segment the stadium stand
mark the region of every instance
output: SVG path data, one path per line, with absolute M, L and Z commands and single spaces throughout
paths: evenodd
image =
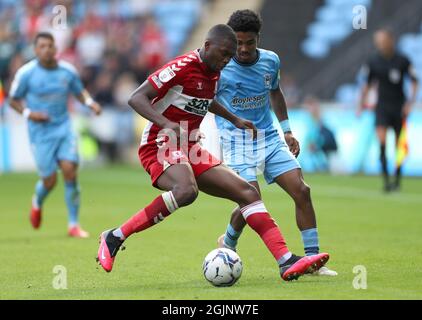
M 420 32 L 422 17 L 422 2 L 418 0 L 409 0 L 404 2 L 400 0 L 379 1 L 331 0 L 287 1 L 265 0 L 261 13 L 265 22 L 262 38 L 262 46 L 277 52 L 280 56 L 282 64 L 282 75 L 287 74 L 295 79 L 296 84 L 300 89 L 303 99 L 305 95 L 312 95 L 330 101 L 334 99 L 345 104 L 350 107 L 356 102 L 356 96 L 361 79 L 360 69 L 374 50 L 372 42 L 372 30 L 386 26 L 391 28 L 399 37 L 403 35 L 403 40 L 399 40 L 399 49 L 414 51 L 410 56 L 420 74 L 420 56 L 417 42 L 421 40 L 417 36 Z M 353 14 L 353 5 L 367 4 L 367 29 L 353 31 L 351 18 Z M 348 26 L 348 32 L 343 32 L 336 22 L 335 27 L 329 28 L 339 16 Z M 306 50 L 312 55 L 307 55 Z
M 365 6 L 366 10 L 370 9 L 372 2 L 371 0 L 326 0 L 324 4 L 317 9 L 315 13 L 315 21 L 309 24 L 307 31 L 308 34 L 306 39 L 302 42 L 302 49 L 306 55 L 312 58 L 322 58 L 328 55 L 331 47 L 339 43 L 352 33 L 353 29 L 351 28 L 353 17 L 353 8 L 358 5 Z

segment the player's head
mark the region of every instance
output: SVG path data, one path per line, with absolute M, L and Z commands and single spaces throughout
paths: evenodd
M 47 32 L 40 32 L 35 36 L 34 41 L 34 50 L 37 57 L 42 63 L 49 64 L 55 61 L 56 49 L 54 38 L 52 34 Z
M 386 55 L 391 55 L 394 51 L 395 44 L 394 37 L 393 33 L 388 29 L 387 28 L 384 28 L 377 30 L 374 35 L 374 43 L 377 49 L 381 54 Z
M 253 11 L 247 9 L 245 10 L 240 10 L 236 11 L 231 15 L 227 24 L 235 31 L 237 38 L 237 50 L 236 59 L 241 62 L 246 63 L 253 62 L 256 58 L 256 54 L 259 38 L 260 32 L 262 25 L 262 21 L 259 15 Z
M 236 52 L 236 36 L 233 30 L 228 26 L 224 24 L 218 24 L 213 27 L 208 31 L 204 45 L 202 49 L 203 51 L 203 61 L 211 70 L 216 71 L 221 71 L 230 60 L 234 56 Z

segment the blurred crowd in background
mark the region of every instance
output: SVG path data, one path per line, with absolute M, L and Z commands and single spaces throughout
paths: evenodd
M 89 125 L 89 133 L 95 137 L 104 156 L 111 161 L 124 160 L 124 150 L 131 146 L 136 145 L 140 128 L 136 129 L 136 123 L 143 120 L 133 117 L 133 110 L 127 106 L 128 97 L 149 75 L 179 51 L 199 17 L 202 5 L 213 0 L 183 0 L 179 1 L 157 0 L 93 0 L 89 1 L 79 0 L 0 0 L 0 80 L 6 93 L 18 68 L 34 57 L 32 44 L 35 34 L 40 31 L 48 31 L 53 34 L 58 50 L 58 58 L 72 63 L 77 69 L 86 88 L 104 108 L 103 116 Z M 171 17 L 174 9 L 185 14 Z M 81 107 L 71 102 L 70 109 Z
M 73 1 L 69 0 L 53 1 L 40 0 L 10 1 L 1 0 L 0 5 L 0 77 L 6 92 L 7 92 L 16 70 L 26 62 L 33 58 L 32 42 L 35 34 L 39 31 L 50 31 L 54 35 L 58 49 L 58 57 L 75 65 L 79 72 L 83 83 L 97 101 L 104 107 L 105 111 L 101 126 L 108 125 L 110 120 L 116 122 L 115 134 L 101 134 L 102 130 L 97 130 L 98 134 L 97 139 L 111 161 L 119 160 L 118 146 L 123 147 L 133 143 L 134 133 L 132 111 L 127 105 L 128 96 L 138 85 L 144 81 L 149 73 L 167 61 L 166 39 L 149 10 L 155 1 Z M 57 4 L 66 7 L 66 28 L 52 28 L 52 19 L 58 16 L 52 12 Z
M 102 116 L 96 119 L 76 121 L 79 133 L 83 136 L 82 143 L 86 148 L 82 153 L 83 158 L 115 162 L 132 160 L 145 120 L 136 116 L 127 103 L 128 97 L 146 79 L 149 74 L 171 58 L 180 53 L 200 20 L 205 19 L 206 5 L 215 5 L 213 0 L 6 0 L 0 0 L 0 82 L 6 95 L 17 69 L 34 57 L 32 42 L 35 34 L 40 31 L 49 31 L 54 35 L 58 49 L 58 58 L 72 63 L 78 70 L 84 85 L 104 109 Z M 338 125 L 339 120 L 354 119 L 358 84 L 353 84 L 353 90 L 346 90 L 347 100 L 337 98 L 327 103 L 348 112 L 348 116 L 332 116 L 322 112 L 321 104 L 316 94 L 309 96 L 302 84 L 298 84 L 300 77 L 284 69 L 293 63 L 286 58 L 286 65 L 282 64 L 281 84 L 293 123 L 302 144 L 302 158 L 306 159 L 306 149 L 312 156 L 313 161 L 303 161 L 303 163 L 317 163 L 308 170 L 324 170 L 328 168 L 328 158 L 342 146 L 334 140 L 348 136 L 340 132 L 346 129 L 348 124 Z M 71 100 L 69 105 L 71 110 L 79 109 L 74 114 L 88 113 L 88 109 Z M 266 0 L 267 6 L 271 8 L 283 2 Z M 277 36 L 271 45 L 284 44 Z M 372 130 L 372 124 L 369 119 L 364 131 Z M 323 5 L 340 1 L 317 2 L 323 10 Z M 320 65 L 320 60 L 308 58 L 309 62 Z M 271 28 L 271 18 L 264 23 Z M 308 69 L 304 70 L 308 78 L 311 74 Z M 266 35 L 278 30 L 268 29 Z M 357 166 L 350 171 L 356 172 L 361 167 Z M 342 151 L 343 157 L 349 157 L 346 151 Z M 352 131 L 355 124 L 350 124 Z

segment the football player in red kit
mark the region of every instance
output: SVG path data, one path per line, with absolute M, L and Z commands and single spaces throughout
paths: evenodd
M 119 227 L 104 231 L 100 236 L 100 243 L 97 259 L 105 271 L 111 272 L 116 255 L 123 242 L 131 235 L 153 226 L 181 207 L 191 204 L 197 197 L 199 190 L 216 197 L 229 199 L 238 204 L 248 225 L 257 232 L 278 263 L 281 276 L 286 281 L 296 279 L 306 272 L 318 269 L 328 261 L 329 255 L 324 253 L 314 256 L 299 257 L 290 252 L 278 227 L 270 216 L 256 189 L 219 161 L 199 145 L 198 140 L 200 123 L 208 110 L 230 121 L 238 128 L 256 130 L 252 123 L 237 117 L 213 100 L 220 72 L 235 54 L 237 46 L 236 35 L 229 26 L 221 24 L 213 27 L 209 30 L 204 45 L 199 49 L 176 58 L 151 75 L 130 97 L 129 104 L 136 112 L 150 121 L 144 131 L 139 151 L 140 162 L 151 177 L 153 186 L 165 191 Z

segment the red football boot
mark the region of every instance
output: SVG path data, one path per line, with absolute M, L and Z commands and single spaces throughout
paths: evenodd
M 111 233 L 116 229 L 112 229 L 103 232 L 100 236 L 100 242 L 99 240 L 100 245 L 98 251 L 97 257 L 96 259 L 106 272 L 110 272 L 112 270 L 115 257 L 119 249 L 124 241 L 117 237 Z M 121 248 L 124 250 L 124 247 Z
M 71 237 L 80 238 L 87 238 L 89 237 L 89 233 L 82 229 L 79 225 L 74 225 L 76 226 L 69 227 L 68 231 L 68 235 Z
M 31 224 L 34 229 L 38 229 L 39 228 L 41 224 L 41 220 L 42 210 L 38 206 L 36 203 L 35 196 L 32 201 L 31 209 L 30 214 L 30 220 Z
M 297 280 L 301 276 L 306 273 L 311 273 L 316 271 L 320 269 L 329 259 L 329 253 L 321 253 L 316 255 L 310 256 L 300 257 L 293 255 L 288 261 L 289 263 L 290 259 L 293 262 L 286 265 L 281 266 L 280 272 L 282 279 L 286 281 Z

